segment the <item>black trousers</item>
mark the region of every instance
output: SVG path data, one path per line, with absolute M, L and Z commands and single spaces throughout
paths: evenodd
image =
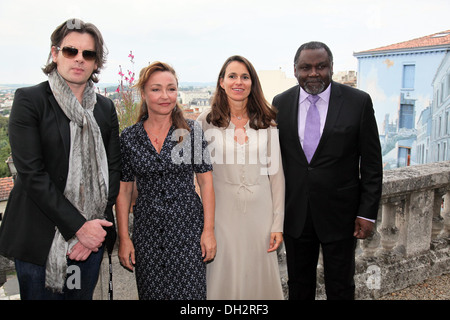
M 304 229 L 300 238 L 293 238 L 286 234 L 284 236 L 288 273 L 289 300 L 314 300 L 316 292 L 316 276 L 320 247 L 322 247 L 325 286 L 327 299 L 332 300 L 353 300 L 355 291 L 354 277 L 355 269 L 355 257 L 356 239 L 352 236 L 343 240 L 327 243 L 322 243 L 317 236 L 311 217 L 310 212 L 308 212 Z

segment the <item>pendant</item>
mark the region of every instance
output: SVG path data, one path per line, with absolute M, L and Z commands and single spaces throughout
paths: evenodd
M 243 118 L 243 116 L 236 116 L 235 114 L 231 113 L 232 117 L 233 116 L 238 120 L 242 120 Z

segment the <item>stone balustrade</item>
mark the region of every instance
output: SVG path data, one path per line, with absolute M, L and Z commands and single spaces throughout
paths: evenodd
M 376 226 L 376 231 L 370 239 L 358 241 L 355 278 L 356 288 L 356 299 L 376 299 L 381 296 L 421 282 L 425 279 L 450 272 L 450 161 L 434 163 L 384 171 L 382 198 Z M 137 295 L 134 274 L 121 267 L 118 261 L 116 249 L 113 259 L 113 271 L 114 299 L 137 299 Z M 101 276 L 95 295 L 95 299 L 106 299 L 109 279 L 107 257 L 103 264 Z M 285 292 L 287 297 L 287 278 L 284 248 L 279 250 L 280 272 Z M 325 299 L 322 268 L 319 262 L 317 299 Z
M 355 278 L 357 299 L 376 299 L 381 296 L 421 282 L 426 279 L 450 272 L 450 162 L 440 162 L 424 165 L 420 165 L 384 171 L 382 197 L 379 209 L 376 231 L 370 239 L 358 241 Z M 323 277 L 319 279 L 319 287 L 317 298 L 324 298 Z

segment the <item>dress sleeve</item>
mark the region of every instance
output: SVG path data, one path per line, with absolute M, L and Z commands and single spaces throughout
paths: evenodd
M 273 206 L 273 221 L 271 229 L 271 232 L 283 232 L 285 200 L 285 179 L 283 169 L 279 141 L 278 130 L 275 126 L 268 129 L 268 146 L 267 146 L 269 161 L 268 173 L 270 182 Z

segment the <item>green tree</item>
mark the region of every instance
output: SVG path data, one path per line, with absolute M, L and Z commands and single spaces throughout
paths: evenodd
M 6 161 L 10 155 L 11 154 L 11 150 L 9 142 L 8 129 L 8 123 L 9 119 L 6 117 L 0 116 L 0 177 L 6 177 L 11 176 L 9 169 L 6 163 Z

